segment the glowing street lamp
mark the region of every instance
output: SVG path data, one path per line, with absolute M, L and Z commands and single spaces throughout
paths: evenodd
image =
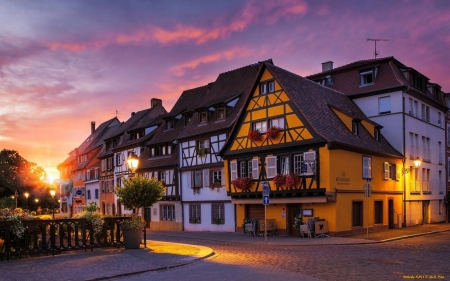
M 26 209 L 28 209 L 28 201 L 29 193 L 27 192 L 25 192 L 24 195 L 26 198 Z
M 139 159 L 137 155 L 133 152 L 132 151 L 127 159 L 128 168 L 134 173 L 137 168 L 139 161 Z
M 55 199 L 56 191 L 53 189 L 50 190 L 50 195 L 52 196 L 53 200 Z M 52 205 L 52 215 L 53 219 L 55 218 L 54 215 L 54 208 Z

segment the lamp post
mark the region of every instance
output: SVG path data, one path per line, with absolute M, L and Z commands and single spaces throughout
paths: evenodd
M 50 196 L 51 194 L 53 201 L 55 198 L 55 196 L 56 192 L 53 188 L 51 191 L 50 189 Z M 54 215 L 54 206 L 52 206 L 52 216 L 53 220 L 55 218 Z
M 29 193 L 27 192 L 25 192 L 24 195 L 26 198 L 26 209 L 28 209 L 28 201 Z
M 137 168 L 139 161 L 139 159 L 137 155 L 136 155 L 133 150 L 129 155 L 127 159 L 128 168 L 130 169 L 133 174 Z
M 421 164 L 421 159 L 420 161 L 419 157 L 415 157 L 417 158 L 414 161 L 414 166 L 410 167 L 412 168 L 408 168 L 404 167 L 405 165 L 405 158 L 403 159 L 403 169 L 402 167 L 403 181 L 404 188 L 403 197 L 403 220 L 402 224 L 405 228 L 406 226 L 406 179 L 405 175 L 409 173 L 413 169 L 417 169 L 419 168 Z

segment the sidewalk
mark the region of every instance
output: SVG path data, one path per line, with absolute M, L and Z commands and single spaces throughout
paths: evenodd
M 192 240 L 204 240 L 228 243 L 247 243 L 263 245 L 281 245 L 304 246 L 333 245 L 349 245 L 365 243 L 381 243 L 421 235 L 446 231 L 450 231 L 450 224 L 442 223 L 369 233 L 369 239 L 366 239 L 366 234 L 354 235 L 346 237 L 314 238 L 302 238 L 287 236 L 268 236 L 268 243 L 264 242 L 264 237 L 247 236 L 242 233 L 204 232 L 182 232 L 148 231 L 147 238 L 147 247 L 139 250 L 126 250 L 122 248 L 106 248 L 96 249 L 92 252 L 76 251 L 63 253 L 54 257 L 48 256 L 26 258 L 8 261 L 0 261 L 1 280 L 102 280 L 145 272 L 178 267 L 188 264 L 200 259 L 214 255 L 213 249 L 202 246 L 185 244 Z M 171 240 L 184 243 L 161 242 L 156 240 Z

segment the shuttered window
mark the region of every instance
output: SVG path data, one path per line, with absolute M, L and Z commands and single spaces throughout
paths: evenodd
M 237 173 L 237 162 L 235 161 L 231 161 L 230 164 L 230 171 L 231 181 L 232 181 L 238 178 Z
M 390 103 L 390 98 L 389 96 L 387 97 L 382 97 L 378 99 L 379 111 L 380 114 L 386 113 L 390 113 L 391 112 Z
M 259 160 L 257 159 L 253 159 L 251 160 L 252 166 L 252 179 L 259 179 Z
M 267 178 L 273 178 L 277 173 L 277 157 L 275 156 L 265 157 L 266 166 L 266 170 Z

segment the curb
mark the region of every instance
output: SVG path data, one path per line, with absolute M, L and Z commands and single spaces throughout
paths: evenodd
M 411 238 L 428 235 L 432 234 L 445 232 L 450 231 L 450 229 L 446 229 L 448 230 L 441 230 L 428 232 L 422 233 L 413 234 L 409 235 L 405 235 L 403 236 L 386 239 L 378 241 L 380 243 L 390 242 L 393 241 L 406 239 Z
M 177 243 L 173 243 L 161 241 L 156 241 L 159 243 L 168 244 L 183 245 L 200 249 L 200 252 L 195 255 L 191 256 L 181 259 L 182 260 L 187 261 L 186 262 L 175 265 L 159 267 L 150 269 L 133 272 L 126 273 L 113 275 L 102 277 L 90 279 L 86 279 L 86 281 L 107 280 L 122 277 L 136 275 L 144 273 L 176 268 L 188 265 L 193 263 L 197 261 L 205 259 L 215 255 L 215 252 L 211 248 L 203 246 L 187 244 Z

